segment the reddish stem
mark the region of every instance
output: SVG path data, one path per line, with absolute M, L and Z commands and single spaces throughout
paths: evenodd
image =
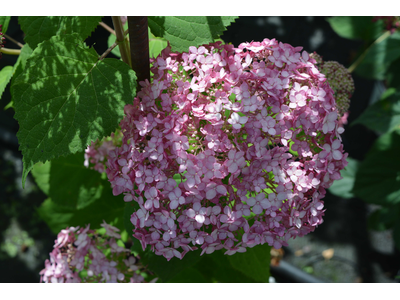
M 148 28 L 148 24 L 147 17 L 136 16 L 132 17 L 128 16 L 129 40 L 130 44 L 132 68 L 136 73 L 137 78 L 138 82 L 143 81 L 147 78 L 150 82 L 150 70 L 149 51 Z M 138 92 L 142 86 L 139 85 L 138 84 Z

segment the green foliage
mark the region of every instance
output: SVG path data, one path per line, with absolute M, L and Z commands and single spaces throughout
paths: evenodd
M 74 215 L 74 211 L 71 209 L 67 209 L 59 207 L 49 198 L 43 202 L 39 208 L 37 208 L 37 213 L 38 211 L 40 217 L 45 221 L 54 234 L 58 234 L 61 230 L 71 226 L 75 226 L 75 224 L 72 224 L 71 221 Z
M 353 193 L 367 202 L 382 205 L 388 205 L 400 203 L 400 161 L 398 158 L 400 151 L 400 136 L 398 132 L 394 131 L 385 134 L 378 138 L 365 159 L 360 165 L 357 172 L 354 186 Z
M 385 206 L 381 207 L 373 212 L 368 218 L 368 225 L 369 229 L 375 230 L 378 231 L 382 231 L 387 230 L 393 227 L 398 219 L 398 217 L 400 213 L 400 204 L 396 204 L 398 205 L 389 206 Z
M 124 230 L 123 219 L 124 205 L 123 196 L 109 197 L 113 194 L 108 182 L 104 180 L 103 187 L 103 191 L 100 198 L 93 203 L 80 210 L 73 208 L 63 206 L 56 203 L 49 198 L 43 202 L 37 210 L 42 219 L 46 222 L 51 230 L 56 234 L 60 232 L 60 230 L 70 226 L 86 226 L 87 224 L 91 224 L 91 228 L 99 228 L 104 219 L 107 223 L 112 224 L 121 230 Z
M 32 174 L 35 179 L 36 183 L 41 190 L 48 196 L 49 196 L 50 186 L 50 176 L 51 162 L 49 161 L 45 163 L 40 162 L 36 163 L 32 169 Z
M 2 25 L 2 32 L 5 33 L 6 33 L 8 28 L 9 22 L 11 18 L 10 16 L 0 16 L 0 25 Z
M 335 16 L 327 19 L 331 26 L 334 31 L 340 36 L 344 38 L 351 39 L 360 39 L 365 41 L 369 41 L 374 40 L 379 37 L 383 30 L 383 21 L 379 20 L 376 22 L 372 22 L 373 17 L 369 16 Z
M 39 43 L 49 39 L 53 36 L 58 35 L 65 35 L 75 33 L 84 41 L 98 25 L 101 20 L 101 17 L 91 16 L 22 16 L 18 19 L 22 30 L 23 30 L 26 35 L 24 41 L 30 45 L 32 49 L 35 49 Z
M 103 220 L 114 221 L 118 219 L 116 226 L 122 230 L 125 228 L 123 220 L 124 206 L 123 196 L 112 196 L 112 190 L 108 181 L 102 178 L 101 174 L 94 170 L 88 169 L 84 166 L 84 158 L 82 153 L 78 153 L 65 157 L 61 157 L 45 163 L 37 163 L 31 171 L 39 187 L 49 198 L 38 209 L 39 213 L 49 226 L 55 233 L 66 227 L 65 224 L 69 226 L 83 226 L 90 223 L 92 228 L 99 227 Z
M 51 161 L 50 176 L 50 186 L 49 195 L 53 200 L 57 204 L 79 210 L 89 205 L 97 200 L 101 197 L 103 191 L 104 185 L 109 185 L 109 183 L 104 181 L 101 177 L 101 174 L 94 170 L 89 169 L 84 166 L 84 158 L 81 152 L 65 157 L 60 157 Z
M 148 18 L 148 24 L 152 32 L 155 36 L 164 38 L 170 42 L 172 52 L 188 52 L 188 48 L 191 46 L 197 46 L 215 41 L 237 17 L 221 16 L 223 17 L 215 16 L 208 17 L 202 16 L 181 16 L 177 17 L 169 16 L 157 17 L 153 16 Z
M 32 50 L 29 46 L 28 44 L 25 44 L 21 50 L 21 52 L 13 68 L 13 71 L 11 83 L 12 84 L 14 83 L 14 79 L 20 75 L 23 71 L 25 68 L 27 59 L 29 58 L 33 51 Z M 9 104 L 6 105 L 5 109 L 7 109 L 11 107 L 13 107 L 13 100 L 11 100 Z M 0 96 L 1 98 L 1 94 L 0 92 Z
M 86 47 L 76 34 L 70 35 L 55 36 L 39 45 L 33 52 L 28 60 L 24 72 L 17 77 L 11 88 L 15 109 L 15 118 L 19 121 L 20 129 L 17 135 L 20 143 L 20 149 L 23 155 L 24 168 L 23 173 L 23 185 L 28 173 L 36 162 L 50 160 L 57 157 L 83 151 L 90 142 L 108 135 L 115 130 L 123 116 L 123 106 L 134 98 L 136 87 L 136 78 L 134 72 L 123 62 L 113 59 L 98 60 L 97 53 L 91 48 Z
M 381 134 L 392 131 L 396 129 L 400 129 L 400 92 L 393 89 L 389 89 L 381 98 L 381 100 L 375 103 L 370 106 L 353 122 L 352 121 L 352 126 L 356 124 L 362 124 L 372 130 L 374 130 Z
M 378 43 L 373 44 L 366 54 L 364 58 L 360 64 L 355 70 L 357 74 L 363 77 L 371 79 L 382 80 L 385 78 L 387 72 L 390 65 L 400 57 L 400 32 L 398 31 L 389 36 L 389 37 Z
M 199 270 L 194 267 L 190 267 L 185 269 L 184 269 L 171 279 L 167 282 L 170 283 L 210 283 L 210 281 L 205 277 L 203 275 Z
M 168 261 L 163 256 L 155 255 L 152 251 L 147 251 L 141 254 L 141 260 L 142 264 L 146 265 L 151 270 L 156 273 L 161 282 L 167 282 L 186 269 L 191 267 L 195 265 L 201 258 L 199 250 L 190 252 L 185 255 L 184 259 L 181 260 L 175 257 Z M 190 276 L 187 282 L 191 282 Z
M 13 71 L 13 66 L 4 66 L 0 71 L 0 98 L 10 80 L 11 80 Z
M 259 245 L 252 248 L 248 248 L 245 253 L 237 253 L 234 255 L 228 257 L 228 259 L 231 264 L 233 268 L 241 272 L 245 275 L 253 279 L 258 282 L 268 282 L 269 280 L 270 251 L 271 247 L 266 244 L 262 245 Z
M 400 58 L 395 61 L 391 63 L 391 64 L 387 70 L 386 79 L 386 81 L 389 87 L 393 87 L 399 89 L 400 91 L 400 71 L 399 73 L 400 67 Z
M 163 49 L 167 47 L 168 43 L 168 42 L 166 39 L 154 36 L 151 32 L 149 27 L 149 54 L 150 58 L 155 58 L 160 54 Z
M 168 44 L 168 42 L 166 39 L 158 37 L 152 34 L 150 28 L 148 28 L 149 48 L 149 54 L 150 58 L 154 58 L 158 56 L 164 48 L 166 48 Z M 109 38 L 108 39 L 108 47 L 111 47 L 116 41 L 116 37 L 114 34 L 110 34 Z M 121 57 L 119 47 L 116 47 L 110 52 L 119 57 Z M 127 22 L 124 26 L 124 30 L 128 29 L 128 24 Z
M 349 166 L 341 173 L 344 179 L 333 184 L 330 191 L 336 195 L 344 197 L 358 196 L 368 203 L 381 204 L 381 208 L 370 215 L 368 222 L 370 229 L 379 230 L 394 229 L 394 238 L 396 246 L 400 249 L 400 194 L 400 161 L 397 156 L 400 151 L 400 50 L 400 34 L 399 29 L 393 33 L 386 31 L 383 19 L 372 23 L 372 17 L 350 17 L 346 16 L 329 18 L 328 21 L 337 34 L 344 38 L 365 40 L 364 46 L 360 49 L 358 58 L 351 68 L 361 77 L 378 80 L 384 80 L 388 89 L 382 96 L 381 100 L 369 106 L 351 125 L 361 124 L 381 135 L 376 141 L 368 153 L 364 161 L 357 163 L 348 158 Z
M 354 184 L 355 178 L 359 163 L 357 160 L 351 158 L 347 158 L 348 165 L 341 172 L 342 179 L 334 182 L 329 189 L 330 192 L 335 195 L 340 197 L 349 199 L 350 198 L 354 197 L 354 195 L 352 191 Z
M 164 257 L 155 255 L 154 253 L 147 251 L 143 253 L 142 263 L 148 266 L 150 270 L 154 271 L 161 282 L 206 282 L 237 283 L 268 282 L 269 278 L 270 246 L 265 245 L 258 245 L 253 248 L 247 249 L 246 253 L 237 253 L 231 256 L 224 255 L 223 250 L 216 251 L 211 254 L 204 254 L 200 257 L 201 249 L 187 253 L 182 260 L 174 257 L 168 263 Z
M 33 51 L 29 46 L 28 44 L 25 44 L 21 50 L 20 56 L 19 54 L 16 64 L 14 66 L 14 73 L 13 78 L 15 78 L 19 76 L 24 70 L 26 65 L 27 60 L 31 55 Z

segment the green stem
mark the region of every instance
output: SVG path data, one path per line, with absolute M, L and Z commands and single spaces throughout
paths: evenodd
M 17 41 L 11 37 L 4 33 L 5 34 L 3 34 L 6 39 L 9 40 L 20 47 L 21 49 L 24 45 Z
M 17 49 L 1 48 L 0 47 L 0 52 L 5 54 L 12 55 L 20 55 L 21 51 L 22 50 Z
M 99 60 L 103 60 L 118 44 L 118 42 L 116 42 L 104 52 L 99 59 Z
M 358 58 L 348 69 L 349 72 L 351 73 L 355 70 L 365 57 L 368 52 L 371 48 L 373 46 L 380 43 L 391 35 L 390 31 L 387 31 L 384 33 L 371 44 Z
M 129 53 L 130 53 L 128 42 L 124 35 L 124 32 L 121 20 L 119 16 L 113 16 L 112 19 L 119 48 L 121 55 L 122 60 L 126 63 L 131 67 L 133 67 L 132 66 Z
M 99 22 L 99 26 L 100 25 L 109 32 L 114 35 L 116 35 L 114 30 L 106 24 L 103 22 Z

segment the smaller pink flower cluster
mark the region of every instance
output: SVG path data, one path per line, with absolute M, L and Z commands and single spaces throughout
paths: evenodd
M 137 263 L 137 259 L 132 255 L 128 255 L 130 251 L 122 247 L 118 246 L 116 239 L 120 239 L 119 229 L 104 222 L 101 226 L 106 229 L 106 233 L 102 235 L 90 229 L 90 224 L 86 228 L 72 227 L 62 230 L 58 235 L 53 250 L 50 254 L 50 259 L 45 260 L 45 268 L 40 272 L 41 278 L 41 282 L 50 283 L 67 283 L 90 282 L 126 282 L 137 283 L 144 282 L 144 278 L 140 274 L 140 267 Z M 86 270 L 86 276 L 79 275 L 82 270 Z M 108 256 L 104 252 L 111 252 Z
M 376 16 L 373 18 L 373 22 L 375 22 L 381 19 L 384 21 L 385 26 L 386 30 L 390 31 L 392 35 L 400 26 L 400 20 L 398 16 Z

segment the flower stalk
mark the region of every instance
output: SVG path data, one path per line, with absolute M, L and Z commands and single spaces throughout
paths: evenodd
M 24 45 L 23 44 L 17 41 L 8 35 L 4 33 L 3 32 L 4 37 L 8 39 L 6 40 L 8 40 L 19 46 L 21 49 Z
M 112 19 L 115 31 L 116 36 L 120 51 L 122 60 L 130 66 L 132 66 L 130 59 L 128 42 L 124 34 L 124 32 L 121 20 L 119 16 L 113 16 Z
M 20 55 L 21 51 L 22 50 L 17 49 L 1 48 L 0 49 L 0 53 L 2 53 L 10 55 Z

